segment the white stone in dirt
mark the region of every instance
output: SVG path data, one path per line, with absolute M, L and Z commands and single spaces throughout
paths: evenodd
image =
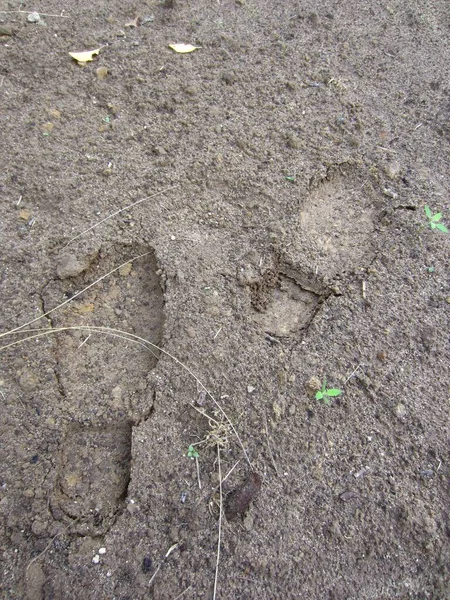
M 94 564 L 98 564 L 100 560 L 100 556 L 97 554 L 93 557 L 92 561 Z
M 30 12 L 27 17 L 27 21 L 31 23 L 38 23 L 41 21 L 41 17 L 39 13 L 37 12 Z
M 404 404 L 400 403 L 395 407 L 394 411 L 396 416 L 400 419 L 406 416 L 406 408 Z
M 98 551 L 99 552 L 97 553 L 101 555 L 106 553 L 106 549 L 105 547 L 101 547 Z

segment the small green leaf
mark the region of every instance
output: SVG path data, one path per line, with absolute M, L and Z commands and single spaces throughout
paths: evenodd
M 435 267 L 433 266 L 431 266 L 427 268 L 427 271 L 430 273 L 434 273 L 435 269 Z
M 448 229 L 444 224 L 440 223 L 439 223 L 435 225 L 436 228 L 441 231 L 445 233 L 448 233 L 449 230 Z
M 285 177 L 287 181 L 292 182 L 292 183 L 295 182 L 295 176 L 287 176 Z
M 432 229 L 434 229 L 438 226 L 432 221 L 430 221 L 431 230 Z
M 425 205 L 424 210 L 426 214 L 426 215 L 430 220 L 432 217 L 432 212 L 428 205 Z
M 322 400 L 324 397 L 324 393 L 322 391 L 318 391 L 315 396 L 316 399 L 318 400 Z
M 442 213 L 436 213 L 436 214 L 432 216 L 431 220 L 434 222 L 439 222 L 442 217 Z
M 187 456 L 192 459 L 200 457 L 198 452 L 192 444 L 191 444 L 188 449 Z
M 342 390 L 334 388 L 327 390 L 326 394 L 328 395 L 326 396 L 332 397 L 339 396 L 342 392 Z

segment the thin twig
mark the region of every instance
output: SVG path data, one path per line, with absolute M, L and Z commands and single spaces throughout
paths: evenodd
M 218 535 L 217 554 L 216 559 L 216 563 L 214 583 L 213 598 L 212 600 L 216 599 L 217 588 L 220 556 L 221 535 L 222 523 L 223 500 L 222 483 L 221 463 L 220 456 L 220 447 L 217 443 L 218 468 L 219 482 L 219 512 Z
M 1 333 L 0 338 L 18 331 L 46 317 L 55 311 L 61 308 L 66 305 L 104 279 L 128 264 L 151 253 L 152 252 L 147 252 L 129 260 L 117 267 L 107 273 L 82 290 L 73 295 L 72 297 L 55 307 L 47 312 L 24 324 L 7 332 Z
M 164 354 L 170 358 L 191 376 L 210 398 L 226 420 L 237 439 L 249 466 L 251 466 L 251 462 L 240 437 L 231 420 L 213 395 L 204 385 L 196 375 L 192 372 L 190 368 L 173 355 L 166 350 L 139 336 L 128 332 L 113 328 L 98 326 L 84 325 L 72 326 L 34 330 L 23 331 L 22 333 L 27 333 L 31 331 L 36 331 L 40 332 L 31 336 L 0 346 L 0 351 L 16 345 L 54 333 L 69 331 L 85 331 L 91 333 L 98 333 L 134 342 L 150 351 L 154 349 Z M 0 335 L 0 338 L 18 333 L 25 325 Z
M 156 569 L 154 573 L 149 581 L 148 586 L 150 587 L 154 579 L 167 558 L 179 545 L 179 543 L 177 542 L 169 548 L 169 549 L 162 560 L 161 560 Z
M 117 215 L 136 206 L 141 203 L 157 196 L 178 187 L 178 184 L 173 186 L 166 188 L 152 195 L 148 196 L 133 203 L 113 213 L 80 233 L 68 241 L 64 248 L 85 234 Z
M 54 535 L 42 552 L 32 559 L 31 560 L 28 564 L 25 570 L 25 576 L 27 576 L 28 571 L 31 566 L 44 555 L 51 546 L 56 538 L 60 535 L 64 533 L 69 529 L 70 525 L 67 525 L 63 530 Z M 76 523 L 79 519 L 79 518 L 75 521 Z
M 344 385 L 353 377 L 359 368 L 363 366 L 363 364 L 361 363 L 357 365 L 357 366 L 347 378 L 344 382 Z
M 202 489 L 201 481 L 200 476 L 200 471 L 199 467 L 198 458 L 199 457 L 195 456 L 195 460 L 196 466 L 197 474 L 199 489 Z
M 175 598 L 174 599 L 174 600 L 178 600 L 188 591 L 192 588 L 192 585 L 189 586 L 189 587 L 184 590 Z

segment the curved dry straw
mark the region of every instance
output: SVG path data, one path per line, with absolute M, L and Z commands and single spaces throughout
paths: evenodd
M 250 459 L 236 430 L 232 422 L 214 396 L 191 370 L 191 369 L 172 354 L 146 339 L 131 333 L 118 329 L 103 326 L 81 325 L 79 326 L 70 326 L 56 327 L 45 329 L 28 329 L 24 331 L 20 331 L 22 327 L 0 334 L 0 338 L 2 338 L 13 335 L 33 333 L 33 334 L 0 346 L 0 351 L 4 350 L 23 343 L 53 334 L 68 331 L 84 331 L 88 333 L 97 333 L 133 342 L 143 347 L 153 353 L 152 350 L 158 351 L 166 355 L 178 365 L 192 377 L 210 398 L 228 423 L 240 446 L 249 465 L 251 466 Z M 38 317 L 35 321 L 39 319 L 46 315 L 42 315 L 42 317 Z M 59 306 L 51 311 L 56 310 Z

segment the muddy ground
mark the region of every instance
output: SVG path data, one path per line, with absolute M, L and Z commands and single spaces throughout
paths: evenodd
M 35 333 L 3 335 L 0 378 L 1 450 L 1 598 L 11 600 L 213 598 L 221 505 L 221 538 L 216 597 L 223 599 L 298 599 L 339 600 L 444 599 L 450 597 L 449 436 L 449 235 L 429 226 L 425 204 L 450 227 L 450 126 L 449 66 L 450 12 L 447 0 L 278 1 L 248 0 L 21 2 L 3 2 L 1 25 L 1 331 L 7 332 L 26 323 Z M 101 48 L 94 60 L 80 67 L 67 52 Z M 314 396 L 325 377 L 328 387 L 343 390 L 327 404 Z M 200 46 L 193 53 L 177 54 L 167 46 L 176 42 Z M 32 10 L 41 11 L 41 22 L 28 22 Z M 40 336 L 46 328 L 77 328 Z M 8 343 L 38 336 L 5 349 Z

